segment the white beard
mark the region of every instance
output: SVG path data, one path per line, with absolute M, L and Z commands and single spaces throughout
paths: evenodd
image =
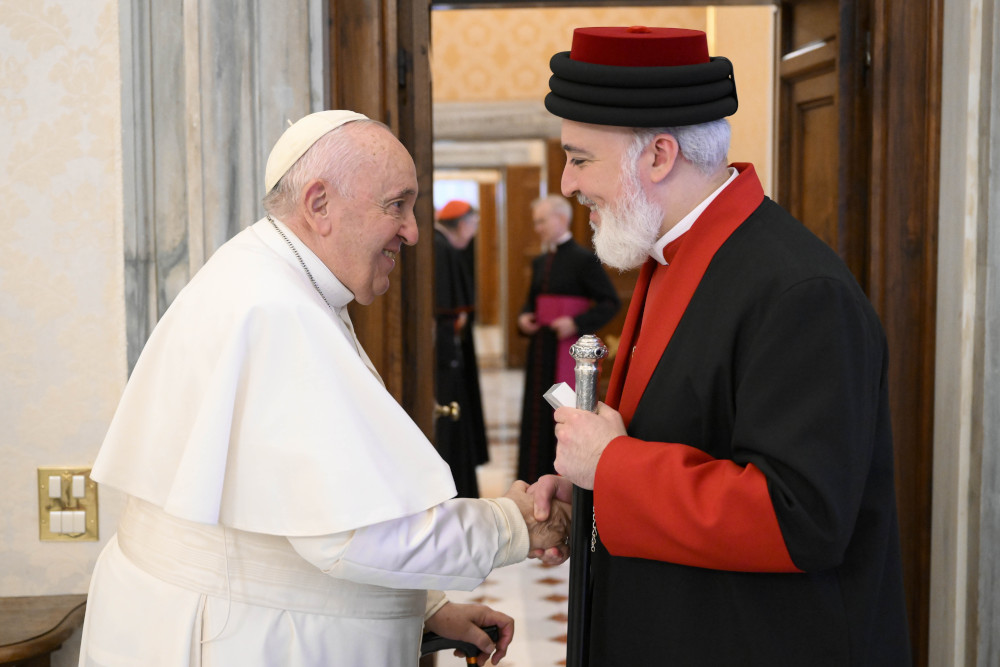
M 649 200 L 639 186 L 636 170 L 634 166 L 623 177 L 624 188 L 618 204 L 599 209 L 600 227 L 590 223 L 594 232 L 593 242 L 596 253 L 602 262 L 623 272 L 636 268 L 642 264 L 661 235 L 660 231 L 664 215 L 662 209 L 655 203 Z M 578 194 L 579 202 L 598 211 L 595 203 Z

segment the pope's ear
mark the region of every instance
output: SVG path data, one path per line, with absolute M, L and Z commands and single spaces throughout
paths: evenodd
M 321 179 L 314 179 L 306 184 L 303 189 L 303 195 L 301 199 L 304 215 L 310 226 L 314 228 L 317 233 L 324 235 L 330 226 L 329 214 L 332 210 L 332 204 L 329 189 L 329 184 Z
M 655 183 L 660 183 L 674 168 L 680 152 L 679 144 L 673 135 L 664 133 L 656 135 L 651 145 L 653 161 L 650 173 L 651 180 Z

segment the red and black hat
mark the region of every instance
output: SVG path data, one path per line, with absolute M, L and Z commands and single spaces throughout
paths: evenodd
M 574 29 L 571 51 L 556 53 L 549 62 L 552 74 L 549 83 L 551 92 L 545 97 L 545 105 L 549 112 L 566 119 L 593 124 L 629 127 L 663 127 L 689 125 L 720 119 L 735 113 L 738 105 L 732 65 L 726 57 L 709 57 L 706 34 L 701 31 L 675 28 L 632 27 L 591 27 Z

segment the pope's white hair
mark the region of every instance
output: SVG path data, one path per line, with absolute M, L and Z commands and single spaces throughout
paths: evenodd
M 731 135 L 731 129 L 727 120 L 723 118 L 705 123 L 685 126 L 650 128 L 633 128 L 633 139 L 626 151 L 627 158 L 630 162 L 636 160 L 644 148 L 649 144 L 653 137 L 659 134 L 669 134 L 675 137 L 678 142 L 681 154 L 704 174 L 709 175 L 726 165 Z
M 342 197 L 352 198 L 357 179 L 369 171 L 365 167 L 369 159 L 367 152 L 356 138 L 359 126 L 374 124 L 388 129 L 384 123 L 370 119 L 360 119 L 346 123 L 322 136 L 298 159 L 264 198 L 262 204 L 267 212 L 280 218 L 294 209 L 305 185 L 316 177 L 330 182 Z

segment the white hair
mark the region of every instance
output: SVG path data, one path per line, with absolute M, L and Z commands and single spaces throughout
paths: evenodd
M 573 212 L 572 207 L 569 201 L 560 195 L 552 194 L 543 197 L 537 198 L 531 202 L 531 208 L 533 212 L 540 204 L 548 203 L 552 211 L 561 217 L 566 220 L 571 220 Z
M 677 140 L 682 155 L 705 175 L 710 175 L 726 165 L 731 135 L 731 129 L 727 120 L 723 118 L 705 123 L 685 126 L 653 128 L 633 128 L 633 139 L 625 153 L 633 162 L 657 134 L 669 134 Z
M 368 172 L 365 166 L 369 159 L 367 152 L 355 137 L 358 128 L 351 126 L 376 125 L 386 128 L 385 124 L 371 119 L 359 119 L 345 124 L 329 132 L 316 141 L 289 169 L 262 201 L 265 211 L 280 218 L 293 210 L 298 203 L 303 187 L 313 179 L 320 178 L 331 183 L 342 197 L 349 198 L 353 196 L 355 182 L 359 175 Z

